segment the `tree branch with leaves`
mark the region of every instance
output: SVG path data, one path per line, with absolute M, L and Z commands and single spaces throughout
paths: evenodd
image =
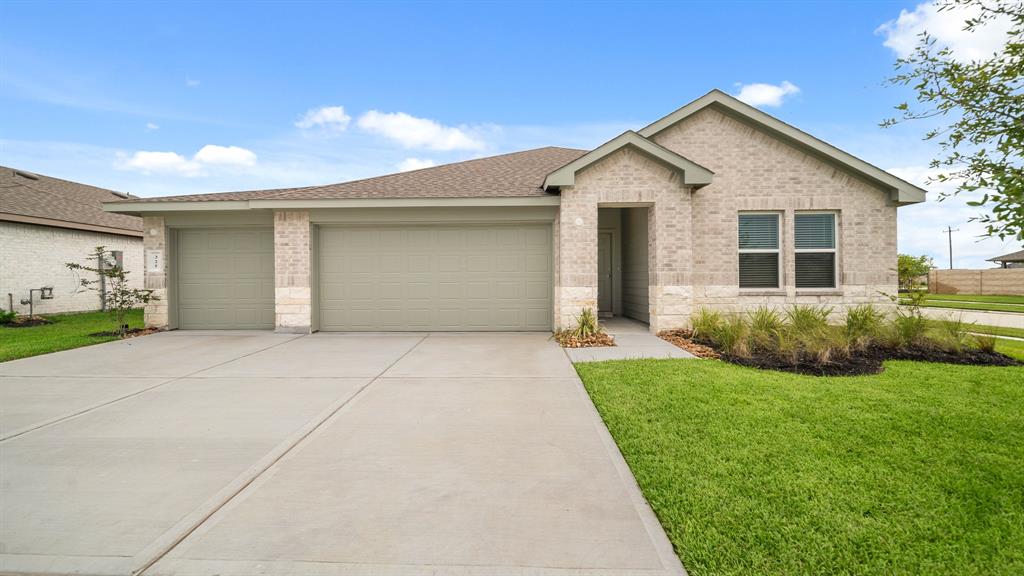
M 972 15 L 964 19 L 964 30 L 973 33 L 986 33 L 985 26 L 997 19 L 1008 21 L 1010 26 L 1001 50 L 986 58 L 965 61 L 947 47 L 938 45 L 934 37 L 924 31 L 912 55 L 897 60 L 895 75 L 887 80 L 889 84 L 909 87 L 916 93 L 915 101 L 897 105 L 898 116 L 882 121 L 883 127 L 916 120 L 939 120 L 940 126 L 925 133 L 923 140 L 938 142 L 940 153 L 929 165 L 940 172 L 929 181 L 956 185 L 955 190 L 939 198 L 965 193 L 970 195 L 969 206 L 988 208 L 992 213 L 982 213 L 971 219 L 985 224 L 987 236 L 1024 240 L 1024 73 L 1024 2 L 1017 0 L 940 0 L 938 10 L 969 10 Z

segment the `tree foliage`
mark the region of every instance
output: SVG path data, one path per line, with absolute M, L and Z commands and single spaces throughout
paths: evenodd
M 932 181 L 951 183 L 957 187 L 952 194 L 971 193 L 970 206 L 990 208 L 991 214 L 982 214 L 972 219 L 986 224 L 986 235 L 1024 240 L 1024 74 L 1024 2 L 1018 0 L 939 0 L 938 10 L 968 9 L 974 15 L 965 20 L 964 29 L 972 33 L 993 33 L 984 27 L 994 19 L 1005 19 L 1012 23 L 1001 50 L 987 58 L 964 62 L 947 47 L 939 46 L 927 32 L 921 34 L 918 45 L 910 56 L 897 60 L 896 75 L 889 79 L 890 84 L 911 87 L 916 94 L 916 103 L 905 102 L 896 106 L 899 116 L 882 121 L 882 127 L 912 120 L 936 119 L 940 126 L 924 134 L 924 140 L 939 142 L 940 154 L 930 164 L 941 172 Z
M 905 254 L 899 254 L 897 268 L 899 287 L 900 290 L 906 291 L 913 290 L 915 279 L 927 274 L 934 266 L 931 258 L 926 255 L 917 256 L 917 257 Z
M 124 338 L 128 327 L 124 317 L 134 308 L 159 299 L 151 290 L 130 287 L 128 283 L 129 272 L 118 266 L 111 252 L 104 246 L 98 246 L 86 257 L 91 264 L 66 263 L 67 268 L 74 271 L 90 272 L 97 275 L 96 279 L 81 278 L 81 286 L 89 290 L 102 291 L 106 307 L 116 322 L 116 331 Z

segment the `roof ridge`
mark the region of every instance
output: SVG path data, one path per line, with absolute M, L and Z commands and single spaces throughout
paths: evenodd
M 470 159 L 452 162 L 401 172 L 396 172 L 358 179 L 315 186 L 307 187 L 313 189 L 327 188 L 333 186 L 347 185 L 371 181 L 379 179 L 422 172 L 442 168 L 500 158 L 544 150 L 555 149 L 586 153 L 588 150 L 555 146 L 544 146 L 541 147 Z

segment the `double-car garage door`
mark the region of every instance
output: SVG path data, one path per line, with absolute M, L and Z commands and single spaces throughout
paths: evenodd
M 315 290 L 321 331 L 548 331 L 551 326 L 552 236 L 549 224 L 464 224 L 444 225 L 321 226 L 313 255 L 319 280 Z M 236 229 L 182 229 L 177 232 L 178 319 L 180 328 L 273 328 L 274 313 L 273 230 L 268 228 L 240 228 Z

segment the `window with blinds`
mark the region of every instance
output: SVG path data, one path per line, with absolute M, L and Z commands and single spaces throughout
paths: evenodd
M 739 288 L 780 288 L 780 215 L 773 213 L 741 213 L 738 220 L 739 248 Z
M 796 213 L 794 224 L 795 246 L 795 284 L 798 289 L 835 288 L 837 284 L 836 279 L 836 213 Z

